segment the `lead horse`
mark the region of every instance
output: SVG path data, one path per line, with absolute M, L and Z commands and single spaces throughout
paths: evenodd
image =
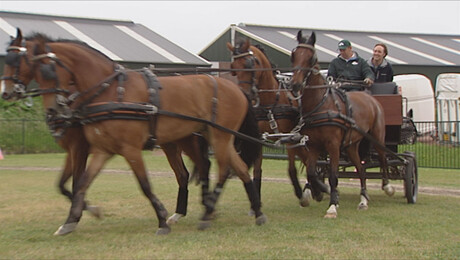
M 301 133 L 310 137 L 307 143 L 308 154 L 307 167 L 307 176 L 310 183 L 315 184 L 313 180 L 318 178 L 316 168 L 318 158 L 326 152 L 329 157 L 329 173 L 328 178 L 330 186 L 330 201 L 325 218 L 336 218 L 339 199 L 337 187 L 338 183 L 338 170 L 341 151 L 345 151 L 348 158 L 356 167 L 360 181 L 361 189 L 360 195 L 361 199 L 358 207 L 359 211 L 367 209 L 369 198 L 366 187 L 366 177 L 357 148 L 364 137 L 373 139 L 376 144 L 375 149 L 377 150 L 382 174 L 382 188 L 390 196 L 394 194 L 394 189 L 389 183 L 387 162 L 384 149 L 385 127 L 383 108 L 377 100 L 365 92 L 344 92 L 331 85 L 326 85 L 324 78 L 320 74 L 315 47 L 316 37 L 314 31 L 309 38 L 303 36 L 300 30 L 297 35 L 298 46 L 292 51 L 291 57 L 293 72 L 291 86 L 294 93 L 301 95 L 302 107 L 302 128 Z M 322 189 L 320 186 L 315 189 Z
M 248 95 L 252 101 L 258 122 L 260 132 L 264 133 L 279 134 L 291 132 L 297 124 L 299 115 L 299 108 L 297 100 L 289 97 L 287 90 L 275 77 L 271 63 L 263 50 L 251 44 L 249 39 L 237 39 L 234 46 L 228 41 L 227 48 L 231 51 L 233 60 L 231 64 L 232 74 L 237 77 L 239 85 Z M 311 196 L 311 192 L 308 183 L 303 190 L 299 183 L 295 164 L 296 154 L 304 163 L 306 159 L 306 151 L 304 147 L 290 145 L 287 150 L 288 162 L 288 174 L 294 188 L 294 192 L 301 206 L 305 207 L 310 204 Z M 257 186 L 259 194 L 261 189 L 262 163 L 262 152 L 259 156 L 254 165 L 253 176 L 255 184 L 260 184 Z
M 74 186 L 78 182 L 81 175 L 85 171 L 89 150 L 89 145 L 84 135 L 82 125 L 74 118 L 72 118 L 72 108 L 63 103 L 60 112 L 54 115 L 47 114 L 47 123 L 58 144 L 66 151 L 66 158 L 63 170 L 58 182 L 58 188 L 62 194 L 72 201 L 73 195 L 65 186 L 66 182 L 72 177 Z M 164 151 L 171 166 L 174 171 L 179 187 L 175 213 L 168 219 L 167 224 L 175 224 L 179 219 L 187 214 L 188 196 L 188 184 L 189 174 L 182 160 L 182 151 L 186 153 L 196 165 L 199 172 L 202 183 L 208 185 L 209 179 L 209 169 L 210 163 L 207 157 L 207 149 L 202 149 L 205 144 L 199 135 L 194 134 L 172 143 L 165 144 L 161 145 L 162 150 Z M 18 29 L 16 38 L 12 40 L 10 45 L 7 50 L 6 62 L 2 79 L 1 97 L 5 100 L 12 101 L 24 98 L 35 91 L 28 91 L 26 87 L 32 79 L 34 79 L 41 82 L 42 78 L 37 78 L 38 74 L 32 72 L 32 65 L 37 66 L 31 62 L 32 57 L 27 56 L 27 47 L 32 49 L 32 41 L 46 36 L 39 34 L 27 38 L 23 42 L 21 31 Z M 84 209 L 89 211 L 93 215 L 99 218 L 103 217 L 100 207 L 92 205 L 85 201 L 84 204 Z M 40 74 L 50 76 L 50 67 L 42 65 Z M 75 85 L 70 85 L 70 90 L 69 94 L 75 93 Z M 66 99 L 63 92 L 61 99 Z M 206 187 L 202 192 L 208 192 Z
M 73 97 L 81 110 L 85 137 L 89 143 L 93 157 L 76 185 L 69 215 L 65 223 L 58 229 L 57 234 L 65 234 L 73 231 L 80 220 L 86 191 L 107 160 L 115 154 L 120 154 L 125 158 L 135 174 L 144 193 L 149 199 L 156 212 L 159 223 L 157 234 L 165 234 L 170 232 L 170 228 L 166 221 L 167 212 L 158 198 L 152 193 L 141 153 L 144 144 L 153 134 L 157 144 L 161 145 L 180 140 L 196 132 L 202 132 L 214 148 L 215 157 L 219 167 L 219 179 L 215 189 L 204 198 L 205 212 L 202 218 L 202 226 L 207 227 L 214 214 L 215 206 L 225 180 L 227 167 L 232 167 L 243 182 L 253 210 L 256 214 L 256 223 L 260 225 L 266 221 L 266 216 L 260 211 L 261 204 L 247 171 L 251 155 L 258 155 L 251 150 L 257 151 L 259 144 L 245 141 L 246 146 L 242 146 L 242 155 L 245 159 L 245 163 L 233 147 L 234 135 L 240 127 L 250 136 L 258 137 L 257 127 L 251 119 L 252 112 L 247 99 L 237 86 L 229 81 L 204 75 L 165 77 L 158 78 L 138 71 L 120 69 L 118 65 L 101 53 L 82 43 L 69 41 L 46 41 L 42 39 L 29 48 L 28 56 L 34 61 L 34 68 L 31 73 L 36 74 L 47 113 L 52 114 L 61 109 L 57 97 L 59 93 L 67 91 L 72 81 L 79 93 Z M 113 106 L 130 110 L 132 116 L 143 116 L 149 119 L 130 120 L 121 118 L 99 120 L 97 116 L 112 112 L 105 109 Z M 51 71 L 54 77 L 47 77 L 44 69 L 51 64 L 57 65 Z M 120 94 L 123 94 L 123 102 L 117 102 Z M 123 80 L 116 80 L 117 76 L 123 74 Z

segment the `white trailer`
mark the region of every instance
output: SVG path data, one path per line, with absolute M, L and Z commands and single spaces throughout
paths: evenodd
M 433 88 L 430 80 L 426 76 L 419 74 L 404 74 L 394 76 L 394 81 L 398 86 L 403 99 L 403 113 L 412 113 L 412 119 L 415 123 L 420 122 L 435 122 L 435 97 Z M 432 124 L 421 124 L 417 129 L 418 135 L 426 135 L 428 134 L 434 136 L 436 132 L 436 127 Z

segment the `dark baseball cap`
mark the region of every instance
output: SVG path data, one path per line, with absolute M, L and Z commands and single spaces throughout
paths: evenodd
M 349 42 L 348 40 L 344 39 L 345 40 L 341 40 L 338 44 L 338 49 L 345 49 L 351 46 L 350 40 Z

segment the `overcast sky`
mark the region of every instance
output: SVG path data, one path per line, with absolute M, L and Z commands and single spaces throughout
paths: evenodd
M 127 20 L 143 25 L 193 53 L 198 53 L 216 38 L 232 24 L 242 23 L 306 28 L 390 32 L 422 33 L 435 34 L 449 34 L 460 35 L 460 0 L 456 1 L 10 1 L 0 0 L 0 10 L 41 14 L 57 15 L 104 19 Z

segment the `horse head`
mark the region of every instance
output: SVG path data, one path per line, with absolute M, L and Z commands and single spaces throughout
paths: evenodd
M 237 77 L 240 88 L 248 95 L 250 99 L 258 103 L 258 87 L 259 79 L 261 75 L 261 71 L 257 71 L 253 70 L 261 67 L 260 58 L 260 51 L 256 48 L 250 44 L 249 39 L 239 39 L 234 47 L 231 43 L 227 42 L 227 48 L 231 51 L 232 55 L 232 64 L 231 62 L 232 75 Z
M 28 50 L 32 49 L 31 43 L 24 40 L 21 30 L 17 27 L 17 33 L 16 37 L 12 39 L 6 50 L 7 54 L 5 58 L 5 64 L 3 74 L 1 78 L 1 89 L 0 94 L 3 99 L 12 101 L 20 99 L 25 97 L 26 87 L 34 77 L 33 72 L 33 64 L 31 63 L 32 53 Z
M 291 54 L 291 61 L 293 69 L 293 75 L 291 81 L 291 86 L 294 93 L 298 92 L 305 86 L 308 79 L 308 75 L 310 75 L 314 68 L 317 63 L 317 58 L 316 51 L 314 46 L 316 41 L 316 37 L 315 32 L 311 33 L 310 37 L 307 38 L 302 35 L 302 31 L 300 29 L 297 35 L 298 46 L 294 48 Z

